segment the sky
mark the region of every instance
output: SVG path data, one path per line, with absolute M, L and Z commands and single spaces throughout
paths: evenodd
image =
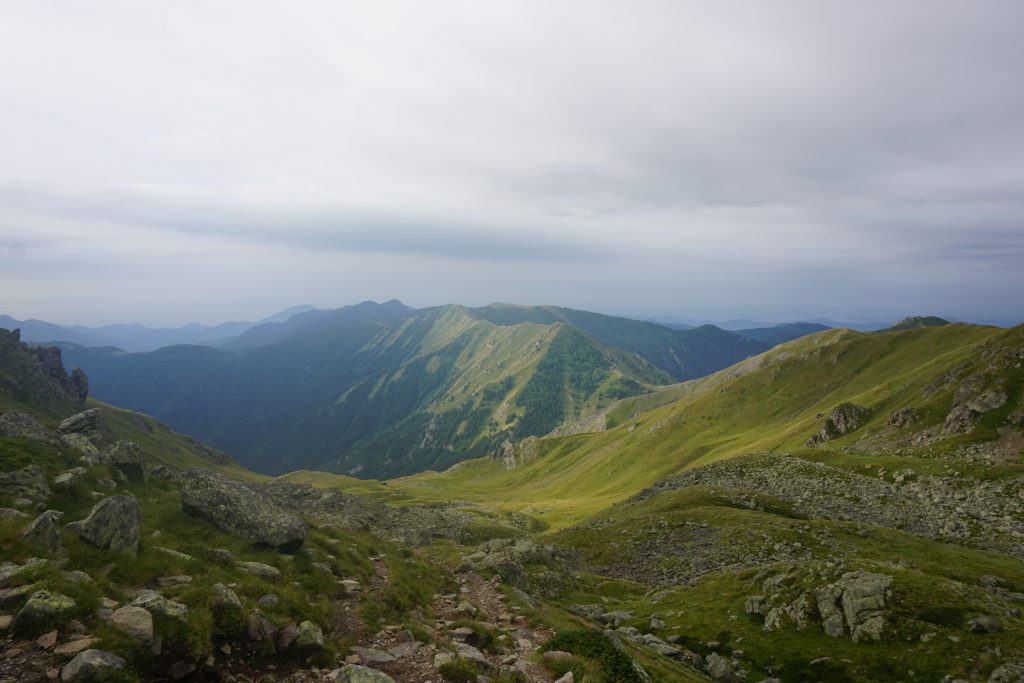
M 698 318 L 889 320 L 916 313 L 968 319 L 1024 319 L 1024 2 L 931 0 L 667 1 L 278 2 L 34 0 L 0 5 L 0 313 L 72 324 L 134 322 L 157 326 L 258 318 L 296 303 L 333 307 L 368 299 L 398 298 L 410 305 L 512 303 L 555 304 L 606 312 Z

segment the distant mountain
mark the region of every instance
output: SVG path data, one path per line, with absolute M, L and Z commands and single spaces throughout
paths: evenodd
M 937 327 L 949 325 L 950 321 L 934 316 L 911 316 L 903 319 L 894 325 L 880 331 L 885 332 L 899 331 L 929 327 Z
M 213 344 L 215 347 L 236 351 L 270 345 L 296 334 L 310 332 L 339 324 L 343 325 L 361 322 L 393 322 L 411 315 L 416 311 L 395 299 L 379 304 L 370 300 L 337 309 L 310 309 L 291 316 L 283 320 L 271 320 L 259 325 L 254 326 L 235 337 L 222 340 Z
M 258 322 L 227 322 L 211 326 L 193 323 L 175 328 L 151 328 L 136 324 L 118 324 L 95 327 L 81 326 L 66 326 L 39 320 L 20 321 L 5 315 L 0 315 L 0 329 L 20 329 L 22 340 L 32 343 L 66 342 L 88 347 L 114 346 L 121 349 L 135 352 L 150 351 L 167 346 L 185 344 L 209 344 L 235 338 L 257 325 L 283 322 L 297 314 L 301 314 L 314 310 L 311 305 L 295 306 L 265 318 Z
M 775 346 L 807 335 L 826 330 L 831 328 L 824 325 L 813 323 L 786 323 L 768 327 L 761 327 L 736 331 L 737 334 Z
M 366 477 L 385 477 L 444 467 L 495 448 L 505 440 L 544 435 L 562 424 L 595 414 L 610 403 L 677 380 L 698 377 L 770 348 L 769 344 L 708 326 L 678 332 L 656 324 L 550 306 L 530 307 L 499 304 L 477 308 L 449 305 L 417 311 L 393 300 L 382 304 L 367 302 L 335 310 L 302 312 L 285 322 L 255 326 L 219 349 L 179 345 L 148 353 L 126 353 L 115 348 L 66 347 L 65 356 L 88 370 L 98 397 L 148 413 L 231 454 L 250 467 L 274 474 L 298 468 L 323 469 Z
M 861 322 L 839 321 L 828 318 L 821 317 L 808 320 L 802 320 L 798 322 L 819 324 L 829 328 L 838 329 L 850 329 L 865 332 L 880 330 L 891 326 L 893 322 Z

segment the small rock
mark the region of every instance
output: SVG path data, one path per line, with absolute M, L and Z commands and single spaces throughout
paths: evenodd
M 163 588 L 171 588 L 191 584 L 193 580 L 192 576 L 182 575 L 175 575 L 173 576 L 169 576 L 159 577 L 157 580 L 158 585 Z
M 366 667 L 354 664 L 349 664 L 339 669 L 332 671 L 328 675 L 328 680 L 337 683 L 394 683 L 394 679 L 380 671 Z
M 992 616 L 983 614 L 969 621 L 968 625 L 972 632 L 977 633 L 996 633 L 1002 630 L 1001 626 L 997 620 Z
M 324 646 L 323 634 L 321 629 L 310 621 L 304 621 L 299 624 L 298 633 L 294 641 L 295 647 L 301 650 L 322 649 Z
M 61 671 L 61 679 L 63 683 L 90 683 L 94 681 L 103 681 L 111 679 L 121 672 L 125 666 L 125 660 L 108 652 L 95 649 L 90 649 L 77 654 Z
M 261 607 L 270 608 L 276 607 L 279 602 L 278 596 L 272 593 L 268 593 L 260 597 L 257 602 Z
M 56 646 L 58 634 L 56 630 L 47 633 L 41 636 L 36 640 L 36 644 L 41 648 L 45 650 L 51 650 Z
M 77 655 L 79 653 L 92 647 L 100 639 L 93 637 L 86 637 L 64 643 L 55 647 L 54 652 L 55 655 L 64 657 Z
M 259 562 L 241 561 L 235 564 L 238 568 L 250 574 L 272 581 L 279 581 L 282 577 L 281 571 L 272 566 Z

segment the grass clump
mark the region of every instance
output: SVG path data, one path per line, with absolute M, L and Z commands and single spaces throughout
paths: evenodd
M 461 658 L 456 658 L 442 664 L 438 669 L 438 673 L 449 683 L 476 683 L 478 676 L 477 672 L 474 666 L 467 661 Z
M 600 678 L 608 682 L 627 683 L 642 683 L 643 679 L 634 666 L 632 659 L 607 636 L 591 629 L 575 629 L 561 632 L 544 644 L 544 651 L 561 650 L 593 662 L 599 670 Z M 587 673 L 580 670 L 581 678 Z

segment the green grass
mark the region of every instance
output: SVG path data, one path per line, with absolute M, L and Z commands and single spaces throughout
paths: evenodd
M 958 364 L 966 363 L 965 376 L 986 366 L 978 345 L 1014 348 L 1022 331 L 959 324 L 873 335 L 835 329 L 797 340 L 711 376 L 668 391 L 671 402 L 659 406 L 657 396 L 629 399 L 617 416 L 622 423 L 606 432 L 540 440 L 538 458 L 509 471 L 489 460 L 472 460 L 444 473 L 428 472 L 387 482 L 414 501 L 458 499 L 534 514 L 555 530 L 575 524 L 675 472 L 754 451 L 775 450 L 807 452 L 803 442 L 820 428 L 819 414 L 826 414 L 837 404 L 848 401 L 871 408 L 871 417 L 865 426 L 814 451 L 812 457 L 825 457 L 863 437 L 884 431 L 889 412 L 910 404 L 919 410 L 923 420 L 909 434 L 942 420 L 949 406 L 956 383 L 929 395 L 923 393 L 938 375 Z M 923 449 L 927 457 L 994 436 L 998 421 L 1020 403 L 1024 369 L 1010 367 L 999 371 L 1012 393 L 1007 405 L 983 419 L 974 433 Z M 629 406 L 642 406 L 645 400 L 657 407 L 635 416 Z

